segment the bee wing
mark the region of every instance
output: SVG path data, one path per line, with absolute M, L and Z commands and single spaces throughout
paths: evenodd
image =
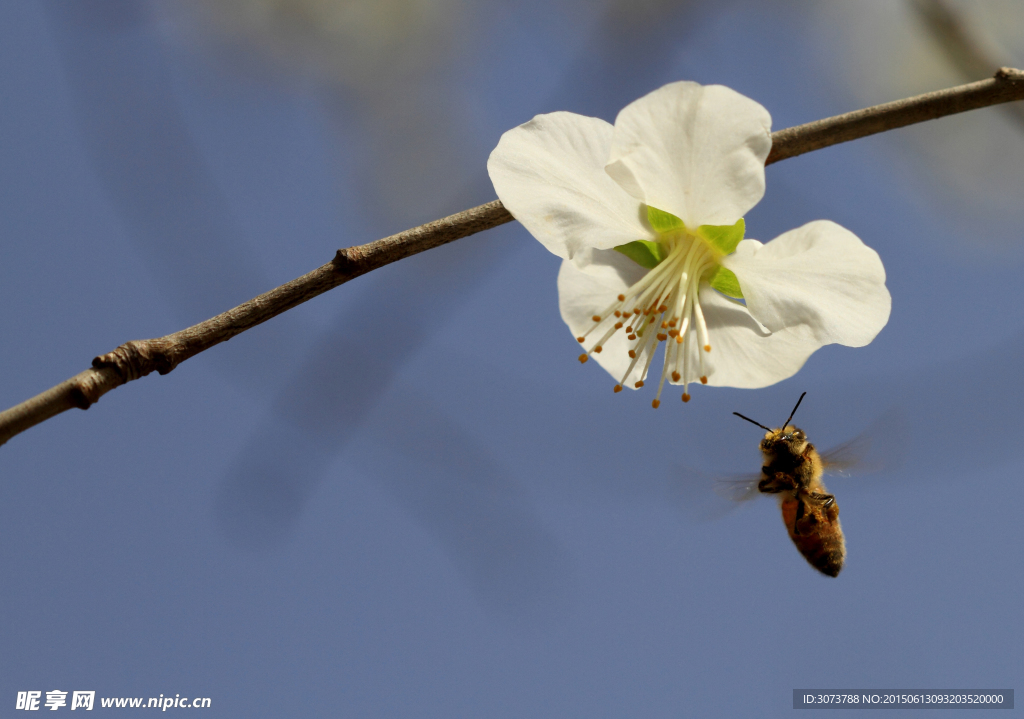
M 753 473 L 714 478 L 713 489 L 717 495 L 734 502 L 744 502 L 759 496 L 758 485 L 763 476 L 759 473 Z
M 901 411 L 893 409 L 887 412 L 873 422 L 865 431 L 853 438 L 821 454 L 824 471 L 830 474 L 845 476 L 869 474 L 897 467 L 902 464 L 905 457 L 909 430 L 905 416 Z
M 714 476 L 693 468 L 677 466 L 670 483 L 671 491 L 671 501 L 685 514 L 695 521 L 702 522 L 721 518 L 733 511 L 744 501 L 758 495 L 757 484 L 761 475 L 748 475 Z

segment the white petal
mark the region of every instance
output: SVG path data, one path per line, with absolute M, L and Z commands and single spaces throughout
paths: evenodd
M 868 344 L 888 322 L 892 299 L 885 285 L 885 271 L 878 254 L 848 230 L 830 221 L 815 221 L 784 234 L 765 245 L 753 240 L 743 240 L 733 255 L 724 258 L 721 263 L 737 275 L 749 312 L 771 331 L 802 325 L 810 329 L 820 344 L 838 343 L 856 347 Z
M 732 225 L 762 198 L 765 186 L 764 164 L 771 147 L 771 118 L 766 109 L 756 102 L 724 86 L 704 86 L 691 82 L 677 82 L 665 86 L 628 105 L 617 116 L 607 172 L 628 192 L 642 202 L 676 215 L 691 229 L 704 225 Z
M 596 252 L 592 252 L 592 263 L 583 271 L 570 261 L 563 261 L 559 273 L 557 282 L 561 315 L 575 337 L 582 336 L 594 326 L 593 316 L 606 308 L 616 300 L 617 295 L 639 280 L 646 270 L 619 253 L 614 251 Z M 635 343 L 626 339 L 626 333 L 620 329 L 603 345 L 603 351 L 590 356 L 619 382 L 631 361 L 627 353 Z M 612 325 L 607 322 L 588 336 L 586 342 L 581 346 L 580 353 L 586 352 Z M 641 358 L 636 364 L 626 385 L 633 389 L 633 383 L 641 377 L 645 358 Z
M 807 326 L 800 325 L 769 334 L 752 318 L 743 305 L 727 298 L 705 285 L 700 290 L 701 307 L 707 322 L 712 351 L 704 354 L 705 364 L 708 368 L 708 385 L 744 388 L 757 388 L 769 386 L 790 377 L 800 369 L 812 353 L 822 345 Z M 691 354 L 691 382 L 698 378 L 695 362 L 699 343 L 694 333 L 690 338 Z
M 512 215 L 549 250 L 563 259 L 571 259 L 584 247 L 607 249 L 639 239 L 654 239 L 654 232 L 647 226 L 645 211 L 639 202 L 621 189 L 604 171 L 614 130 L 606 121 L 565 112 L 537 116 L 530 121 L 505 133 L 488 159 L 488 172 L 499 198 Z

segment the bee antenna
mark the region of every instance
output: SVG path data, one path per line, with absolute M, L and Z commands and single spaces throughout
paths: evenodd
M 789 417 L 783 425 L 783 431 L 789 423 L 795 414 L 803 399 L 807 392 L 803 392 L 800 397 Z
M 733 412 L 733 414 L 764 429 L 769 432 L 774 431 L 770 428 L 766 427 L 763 425 L 737 412 Z

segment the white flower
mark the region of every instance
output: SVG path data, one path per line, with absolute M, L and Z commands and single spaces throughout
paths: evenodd
M 562 318 L 587 351 L 578 358 L 584 363 L 591 355 L 618 381 L 614 389 L 644 386 L 658 346 L 666 345 L 654 407 L 658 407 L 665 380 L 683 385 L 682 401 L 689 401 L 689 382 L 748 388 L 766 387 L 793 375 L 817 348 L 833 342 L 855 347 L 868 344 L 888 321 L 891 302 L 880 257 L 849 231 L 830 221 L 814 221 L 766 243 L 743 239 L 743 216 L 764 194 L 764 163 L 771 146 L 770 115 L 761 105 L 727 88 L 680 81 L 661 88 L 623 108 L 614 124 L 562 111 L 540 116 L 505 133 L 488 160 L 488 172 L 503 204 L 546 248 L 563 259 L 558 282 Z

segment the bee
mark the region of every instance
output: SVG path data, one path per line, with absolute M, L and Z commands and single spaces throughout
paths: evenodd
M 837 576 L 843 567 L 846 555 L 845 539 L 839 520 L 839 509 L 834 495 L 830 494 L 822 481 L 824 471 L 841 471 L 851 464 L 850 442 L 822 456 L 809 441 L 804 431 L 789 424 L 807 392 L 803 392 L 783 426 L 774 430 L 737 412 L 732 413 L 764 429 L 766 433 L 759 446 L 764 461 L 759 478 L 726 483 L 733 486 L 730 492 L 733 499 L 742 500 L 760 493 L 777 495 L 784 523 L 791 539 L 804 558 L 817 570 L 831 577 Z

